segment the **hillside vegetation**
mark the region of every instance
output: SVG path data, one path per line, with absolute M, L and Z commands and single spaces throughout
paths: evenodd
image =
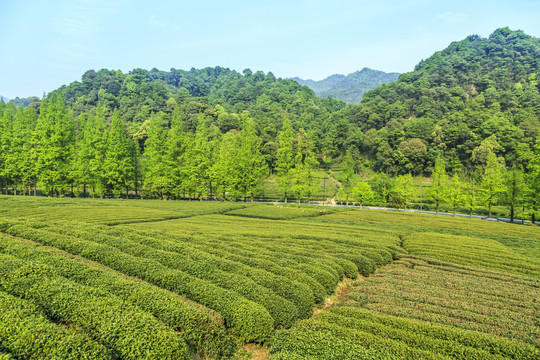
M 334 98 L 342 100 L 348 103 L 359 103 L 366 92 L 374 89 L 380 86 L 397 80 L 400 74 L 396 73 L 387 73 L 367 68 L 361 70 L 347 75 L 336 74 L 319 81 L 305 80 L 296 77 L 291 79 L 309 87 L 319 96 L 324 97 L 332 96 Z

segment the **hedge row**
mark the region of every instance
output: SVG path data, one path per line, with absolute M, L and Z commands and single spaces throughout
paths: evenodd
M 77 225 L 70 224 L 69 234 L 77 238 L 116 248 L 124 253 L 141 258 L 155 261 L 168 268 L 178 270 L 197 278 L 206 280 L 222 288 L 234 291 L 247 299 L 264 306 L 274 320 L 275 328 L 286 328 L 291 326 L 298 318 L 298 309 L 289 301 L 246 277 L 222 271 L 212 264 L 211 260 L 198 259 L 150 247 L 128 239 L 110 236 L 97 231 L 89 232 L 79 229 Z M 65 235 L 68 230 L 59 226 L 51 226 L 46 230 Z
M 351 342 L 359 346 L 372 350 L 380 350 L 393 355 L 400 359 L 447 359 L 446 356 L 419 349 L 409 346 L 403 342 L 378 336 L 368 332 L 350 328 L 326 321 L 317 317 L 313 319 L 305 320 L 299 322 L 294 326 L 297 329 L 316 332 L 323 331 L 331 334 L 335 337 L 345 341 Z M 294 338 L 289 340 L 294 342 Z
M 362 327 L 362 320 L 369 324 L 381 324 L 403 340 L 408 334 L 433 338 L 448 342 L 450 354 L 455 352 L 464 347 L 482 350 L 489 353 L 507 358 L 522 359 L 536 359 L 540 358 L 540 350 L 532 346 L 523 344 L 518 344 L 512 341 L 482 333 L 449 327 L 430 324 L 412 320 L 395 317 L 387 315 L 379 315 L 367 310 L 359 308 L 343 307 L 335 307 L 330 309 L 329 314 L 334 314 L 339 316 L 336 320 L 341 323 L 357 324 Z
M 271 337 L 275 326 L 272 318 L 264 307 L 248 300 L 236 293 L 219 287 L 207 281 L 199 279 L 174 269 L 170 269 L 155 261 L 136 257 L 124 253 L 112 247 L 72 237 L 57 234 L 23 225 L 16 225 L 6 222 L 0 222 L 0 227 L 8 234 L 35 241 L 44 245 L 52 246 L 68 252 L 99 263 L 128 275 L 140 278 L 158 286 L 185 296 L 190 299 L 216 311 L 224 317 L 226 326 L 232 334 L 238 337 L 240 341 L 251 342 L 267 342 Z
M 229 247 L 226 244 L 217 242 L 207 242 L 197 241 L 197 243 L 192 243 L 192 246 L 207 253 L 212 254 L 221 258 L 245 264 L 253 268 L 257 268 L 274 274 L 282 278 L 295 279 L 294 283 L 302 283 L 309 287 L 314 297 L 315 303 L 322 303 L 326 297 L 327 293 L 323 286 L 313 278 L 298 270 L 288 267 L 279 265 L 273 261 L 268 259 L 264 259 L 255 256 L 246 249 Z
M 190 304 L 180 297 L 160 288 L 143 283 L 128 280 L 109 272 L 90 267 L 77 261 L 66 258 L 22 242 L 19 238 L 2 237 L 0 244 L 0 252 L 8 254 L 27 260 L 37 261 L 54 267 L 58 274 L 69 279 L 85 285 L 105 290 L 153 315 L 158 319 L 178 332 L 195 351 L 205 353 L 214 358 L 228 358 L 237 350 L 234 342 L 226 333 L 225 329 L 218 324 L 211 316 L 202 310 Z
M 55 226 L 50 228 L 53 231 L 67 232 L 78 237 L 116 247 L 125 252 L 133 255 L 156 260 L 168 267 L 177 269 L 197 277 L 202 278 L 220 286 L 237 292 L 248 299 L 261 304 L 267 309 L 274 319 L 276 328 L 290 327 L 294 321 L 300 318 L 306 318 L 311 315 L 314 304 L 313 296 L 308 286 L 298 283 L 294 283 L 290 280 L 261 270 L 210 255 L 194 248 L 188 244 L 180 244 L 165 240 L 145 236 L 129 231 L 123 231 L 115 229 L 105 229 L 101 231 L 88 231 L 86 227 L 82 229 L 70 225 L 70 230 Z
M 73 329 L 65 326 L 52 323 L 47 318 L 32 302 L 16 297 L 0 291 L 0 359 L 8 359 L 12 356 L 21 359 L 49 359 L 53 358 L 69 360 L 90 359 L 110 359 L 111 355 L 110 351 L 87 335 L 78 333 Z M 10 356 L 1 353 L 8 350 Z
M 324 321 L 351 329 L 358 330 L 369 333 L 383 339 L 389 339 L 398 341 L 407 345 L 413 348 L 448 356 L 457 359 L 498 359 L 499 357 L 481 349 L 465 346 L 426 335 L 392 327 L 379 323 L 363 319 L 344 317 L 334 313 L 326 313 L 316 318 L 320 321 Z
M 138 308 L 125 302 L 111 294 L 98 289 L 78 284 L 56 274 L 53 267 L 38 263 L 21 260 L 9 255 L 0 254 L 0 284 L 10 293 L 32 301 L 45 310 L 49 316 L 63 323 L 70 324 L 97 340 L 112 350 L 114 355 L 127 359 L 190 359 L 190 354 L 188 346 L 173 330 Z
M 192 243 L 179 242 L 171 239 L 156 238 L 124 229 L 111 229 L 105 232 L 113 236 L 117 236 L 123 239 L 129 239 L 156 249 L 173 252 L 179 256 L 184 256 L 190 261 L 205 265 L 207 271 L 216 272 L 219 270 L 243 276 L 250 279 L 260 285 L 273 291 L 278 295 L 292 302 L 297 307 L 299 318 L 307 318 L 311 316 L 314 305 L 314 297 L 312 292 L 308 285 L 295 281 L 283 276 L 279 276 L 267 271 L 247 265 L 241 262 L 234 261 L 207 253 L 194 247 Z
M 314 331 L 307 329 L 292 328 L 278 332 L 274 339 L 270 353 L 270 360 L 292 360 L 301 359 L 324 360 L 346 360 L 355 359 L 360 360 L 364 359 L 369 360 L 381 360 L 398 359 L 393 356 L 377 349 L 368 349 L 354 342 L 346 340 L 334 335 L 328 331 Z

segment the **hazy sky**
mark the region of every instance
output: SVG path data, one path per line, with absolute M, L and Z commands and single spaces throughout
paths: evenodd
M 168 70 L 198 68 L 217 65 L 241 71 L 246 68 L 273 72 L 278 77 L 298 76 L 318 80 L 336 73 L 347 74 L 366 67 L 389 72 L 408 72 L 422 59 L 471 34 L 487 37 L 497 28 L 507 26 L 514 30 L 520 29 L 533 36 L 540 36 L 540 0 L 445 1 L 428 0 L 280 1 L 204 1 L 52 0 L 0 0 L 0 94 L 9 98 L 41 95 L 63 85 L 79 80 L 86 69 L 119 69 L 126 72 L 136 68 Z

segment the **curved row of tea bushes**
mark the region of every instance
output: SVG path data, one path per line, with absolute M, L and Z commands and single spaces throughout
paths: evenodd
M 236 248 L 236 251 L 220 243 L 199 242 L 191 245 L 204 252 L 218 257 L 222 259 L 226 259 L 247 265 L 253 268 L 257 268 L 276 275 L 280 278 L 295 279 L 294 284 L 299 282 L 308 286 L 312 293 L 315 303 L 319 303 L 323 302 L 327 294 L 323 286 L 313 278 L 298 270 L 287 267 L 281 266 L 270 260 L 257 258 L 258 257 L 250 256 L 250 252 L 243 252 L 241 248 Z
M 362 325 L 362 320 L 370 324 L 379 324 L 384 326 L 386 331 L 390 330 L 398 336 L 403 336 L 402 333 L 409 334 L 420 335 L 445 341 L 451 346 L 450 353 L 454 352 L 458 348 L 470 348 L 482 350 L 489 353 L 507 358 L 520 359 L 536 359 L 540 358 L 540 349 L 534 347 L 529 345 L 515 343 L 515 342 L 483 333 L 444 326 L 440 326 L 418 321 L 395 317 L 387 315 L 380 315 L 368 310 L 360 308 L 344 307 L 339 306 L 330 309 L 328 314 L 334 314 L 339 316 L 336 320 L 342 324 L 352 319 L 354 324 Z
M 60 229 L 56 226 L 49 228 L 53 231 L 67 232 L 78 237 L 112 246 L 132 255 L 155 260 L 168 267 L 180 270 L 196 277 L 207 280 L 221 287 L 235 291 L 248 299 L 263 305 L 274 319 L 276 328 L 290 327 L 299 317 L 306 318 L 310 316 L 314 305 L 313 297 L 309 289 L 304 284 L 294 284 L 288 279 L 275 279 L 274 275 L 257 269 L 253 269 L 241 264 L 235 264 L 201 252 L 190 246 L 181 246 L 165 240 L 159 240 L 124 231 L 123 236 L 119 236 L 119 231 L 114 229 L 107 231 L 108 229 L 87 231 L 85 227 L 81 229 L 72 225 L 67 225 L 70 229 L 66 228 Z M 112 233 L 117 236 L 108 235 Z
M 204 266 L 204 272 L 212 274 L 217 274 L 221 271 L 238 275 L 248 278 L 260 285 L 271 290 L 279 296 L 292 302 L 297 308 L 299 318 L 307 318 L 311 316 L 314 305 L 314 298 L 310 288 L 306 285 L 282 276 L 278 276 L 270 272 L 248 266 L 240 262 L 233 261 L 198 250 L 191 243 L 177 242 L 167 239 L 159 239 L 124 229 L 115 229 L 104 230 L 106 234 L 131 240 L 144 245 L 157 249 L 175 253 L 175 255 L 172 260 L 173 265 L 186 262 L 195 262 L 199 266 Z
M 362 346 L 334 335 L 328 331 L 314 331 L 310 329 L 302 329 L 296 328 L 284 330 L 277 333 L 274 339 L 270 353 L 270 360 L 292 360 L 301 359 L 324 360 L 348 360 L 352 359 L 359 360 L 397 360 L 397 358 L 391 355 L 377 349 L 368 349 Z
M 168 268 L 155 261 L 137 257 L 126 254 L 115 248 L 73 237 L 56 234 L 24 225 L 17 225 L 13 223 L 1 222 L 0 227 L 5 233 L 34 241 L 44 245 L 51 246 L 99 263 L 130 276 L 137 277 L 158 286 L 184 296 L 216 311 L 224 317 L 225 323 L 231 334 L 237 337 L 240 341 L 264 343 L 271 338 L 274 328 L 274 321 L 264 307 L 246 299 L 235 292 L 221 288 L 207 281 L 196 278 L 180 271 Z
M 0 291 L 0 359 L 8 359 L 12 356 L 21 359 L 48 359 L 55 358 L 68 360 L 91 359 L 102 360 L 111 359 L 110 351 L 87 335 L 78 333 L 73 329 L 65 326 L 52 323 L 32 302 L 16 297 Z M 9 355 L 1 356 L 2 351 L 9 351 Z
M 38 263 L 18 259 L 9 255 L 0 254 L 0 285 L 12 294 L 30 300 L 47 312 L 49 316 L 63 323 L 70 324 L 102 343 L 123 359 L 190 359 L 190 354 L 188 346 L 173 330 L 133 305 L 128 304 L 111 294 L 98 289 L 78 284 L 56 274 L 52 267 Z
M 447 357 L 439 354 L 419 349 L 409 346 L 403 342 L 378 336 L 368 332 L 342 326 L 340 324 L 332 323 L 316 317 L 312 319 L 299 321 L 295 326 L 296 329 L 302 329 L 315 332 L 324 331 L 331 334 L 335 337 L 375 351 L 382 351 L 395 356 L 400 359 L 434 359 L 447 359 Z M 292 337 L 290 341 L 296 341 Z
M 358 330 L 364 332 L 377 336 L 382 339 L 389 339 L 398 341 L 407 345 L 413 348 L 448 356 L 457 359 L 499 359 L 499 357 L 481 349 L 477 349 L 452 342 L 450 342 L 410 331 L 396 328 L 367 320 L 359 318 L 344 317 L 334 313 L 325 313 L 317 317 L 317 321 L 322 321 L 341 326 L 350 329 Z
M 226 333 L 225 329 L 216 322 L 220 319 L 214 319 L 204 311 L 190 304 L 179 296 L 157 287 L 140 282 L 130 281 L 112 273 L 91 267 L 74 260 L 63 257 L 46 250 L 25 243 L 20 239 L 3 236 L 0 240 L 0 253 L 5 253 L 26 260 L 36 261 L 54 267 L 58 274 L 69 279 L 85 285 L 105 290 L 153 315 L 159 320 L 177 331 L 196 352 L 203 352 L 214 358 L 229 358 L 237 350 L 234 342 Z
M 232 248 L 236 247 L 245 252 L 250 252 L 250 256 L 256 259 L 272 261 L 280 266 L 303 272 L 317 281 L 323 286 L 327 294 L 333 293 L 339 282 L 340 278 L 338 274 L 335 270 L 323 263 L 324 259 L 316 258 L 308 258 L 300 256 L 289 255 L 278 251 L 274 252 L 268 252 L 264 251 L 264 245 L 259 243 L 251 242 L 242 242 L 230 240 L 226 243 Z M 335 262 L 333 266 L 338 266 Z
M 88 232 L 78 229 L 77 226 L 72 226 L 69 232 L 74 237 L 115 248 L 127 254 L 141 258 L 155 261 L 168 268 L 178 270 L 200 279 L 206 280 L 222 288 L 233 291 L 254 302 L 264 306 L 274 320 L 276 328 L 290 327 L 299 317 L 297 308 L 289 301 L 277 295 L 270 290 L 257 284 L 253 281 L 246 277 L 222 271 L 213 266 L 211 261 L 197 260 L 179 254 L 156 249 L 125 238 L 119 238 L 107 235 L 100 232 Z M 57 227 L 48 227 L 47 229 L 56 233 Z M 67 231 L 58 232 L 62 234 Z

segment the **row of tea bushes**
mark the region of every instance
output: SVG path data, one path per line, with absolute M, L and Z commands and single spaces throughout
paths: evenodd
M 113 295 L 102 290 L 76 283 L 58 275 L 53 267 L 34 262 L 21 260 L 9 255 L 0 254 L 0 285 L 10 294 L 30 300 L 46 311 L 48 316 L 62 323 L 69 324 L 102 343 L 115 354 L 125 359 L 187 359 L 191 356 L 187 345 L 173 330 L 138 308 L 121 300 Z
M 42 224 L 34 224 L 30 226 L 26 224 L 17 224 L 12 221 L 3 221 L 0 225 L 4 232 L 11 235 L 34 241 L 43 245 L 54 247 L 96 262 L 130 276 L 139 278 L 157 286 L 187 297 L 191 300 L 215 310 L 222 315 L 231 334 L 246 342 L 266 342 L 271 338 L 274 327 L 274 321 L 266 309 L 260 305 L 246 299 L 235 292 L 221 288 L 210 282 L 196 278 L 178 270 L 168 268 L 156 261 L 137 257 L 124 253 L 113 247 L 65 235 L 58 234 L 34 227 L 36 226 L 46 226 Z
M 20 359 L 50 359 L 55 357 L 61 359 L 71 360 L 88 359 L 105 360 L 111 358 L 111 353 L 108 349 L 85 334 L 78 333 L 72 328 L 51 322 L 39 309 L 36 305 L 31 302 L 0 291 L 0 359 L 7 360 L 16 357 Z M 2 351 L 9 351 L 9 354 L 2 355 Z
M 20 239 L 3 236 L 0 242 L 0 253 L 8 254 L 18 258 L 42 263 L 53 267 L 58 274 L 83 285 L 90 286 L 104 290 L 128 302 L 153 315 L 159 320 L 177 331 L 196 352 L 202 352 L 214 358 L 228 358 L 235 352 L 236 346 L 233 340 L 226 334 L 221 317 L 193 304 L 177 295 L 157 287 L 138 281 L 130 280 L 108 271 L 97 269 L 75 260 L 64 257 L 60 251 L 52 252 L 32 245 Z

